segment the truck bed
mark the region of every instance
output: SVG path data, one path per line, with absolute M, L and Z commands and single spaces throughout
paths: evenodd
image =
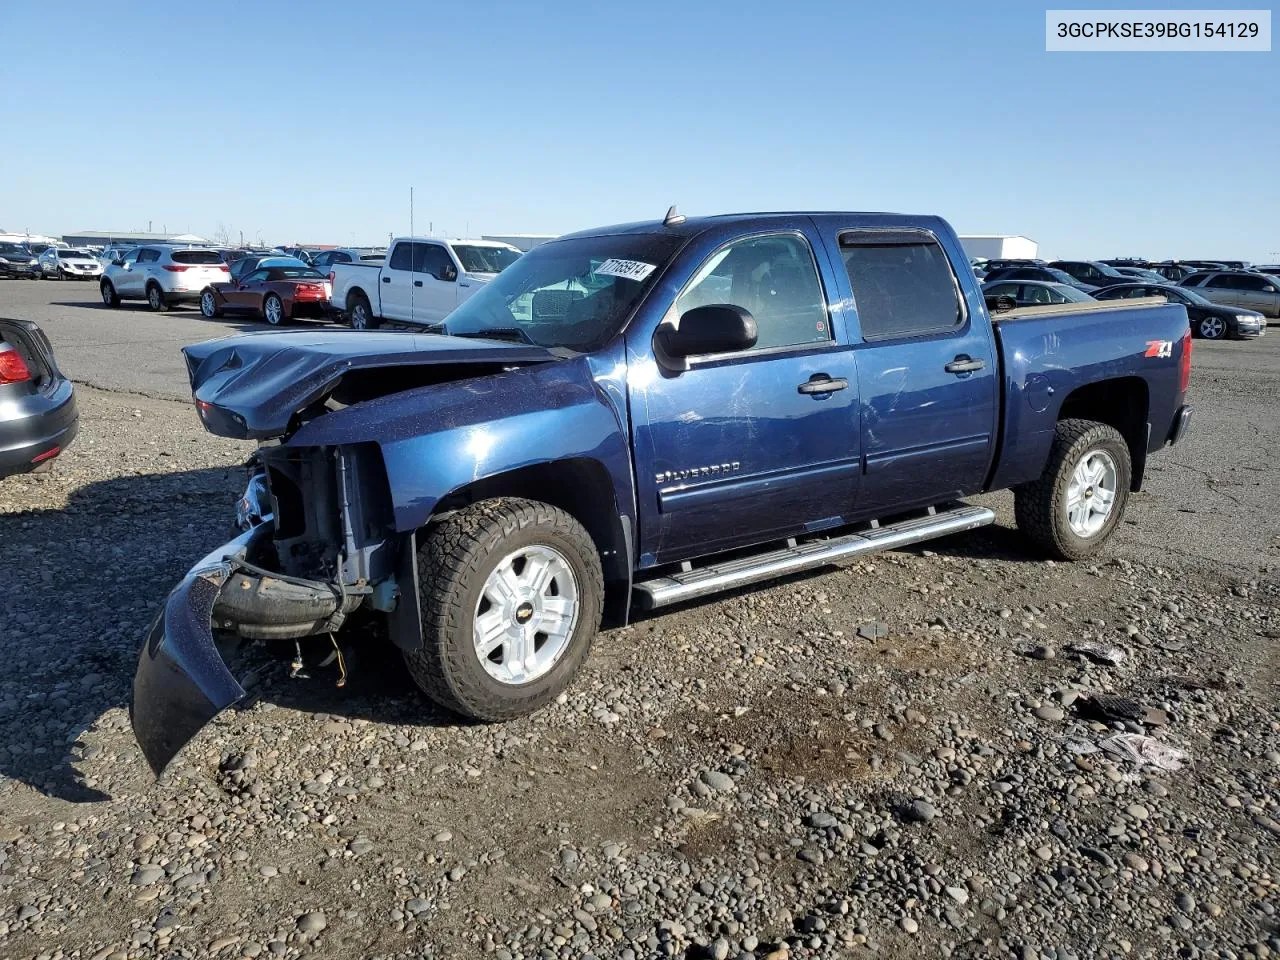
M 1131 385 L 1141 380 L 1144 408 L 1125 411 L 1148 438 L 1134 453 L 1135 478 L 1140 478 L 1147 451 L 1163 446 L 1170 433 L 1181 397 L 1179 383 L 1182 354 L 1190 348 L 1190 328 L 1185 306 L 1151 297 L 1131 300 L 1024 307 L 992 315 L 992 324 L 1001 358 L 1001 433 L 994 471 L 986 488 L 1003 489 L 1037 478 L 1045 465 L 1060 412 L 1087 396 L 1093 403 L 1106 405 L 1108 385 Z

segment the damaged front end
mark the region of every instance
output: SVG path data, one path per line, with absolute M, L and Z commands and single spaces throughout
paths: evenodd
M 384 608 L 394 602 L 394 582 L 377 520 L 351 503 L 361 484 L 357 451 L 322 448 L 297 450 L 263 447 L 256 456 L 262 469 L 253 475 L 235 510 L 242 533 L 195 564 L 170 594 L 145 639 L 133 685 L 130 716 L 135 735 L 151 768 L 158 776 L 183 746 L 218 713 L 245 697 L 245 691 L 227 667 L 217 649 L 214 631 L 228 631 L 245 640 L 278 640 L 337 633 L 347 616 L 367 600 Z M 383 585 L 374 599 L 374 574 Z

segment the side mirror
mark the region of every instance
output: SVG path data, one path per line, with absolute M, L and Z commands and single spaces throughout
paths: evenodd
M 757 325 L 749 311 L 739 306 L 726 304 L 714 304 L 692 309 L 681 315 L 678 327 L 667 324 L 660 325 L 655 335 L 655 343 L 663 353 L 672 358 L 684 358 L 697 355 L 727 353 L 749 349 L 756 344 L 758 337 Z
M 994 312 L 1006 312 L 1015 309 L 1017 305 L 1015 297 L 1006 294 L 1002 294 L 994 296 L 987 296 L 984 298 L 988 310 Z
M 118 258 L 111 261 L 113 266 L 124 266 L 124 261 Z
M 437 279 L 446 282 L 454 282 L 457 278 L 457 268 L 451 263 L 443 266 Z

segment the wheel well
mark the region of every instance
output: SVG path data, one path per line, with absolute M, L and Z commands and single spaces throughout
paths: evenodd
M 600 555 L 606 590 L 604 612 L 607 625 L 625 625 L 630 604 L 631 568 L 631 549 L 630 534 L 616 504 L 609 475 L 605 467 L 596 461 L 581 458 L 529 466 L 479 480 L 458 489 L 439 501 L 432 515 L 433 520 L 476 501 L 505 496 L 520 497 L 550 504 L 564 510 L 582 524 L 592 538 Z
M 1107 424 L 1118 430 L 1124 438 L 1129 448 L 1132 464 L 1131 490 L 1136 492 L 1141 488 L 1147 453 L 1148 435 L 1149 390 L 1146 381 L 1138 377 L 1126 377 L 1097 382 L 1080 387 L 1067 396 L 1058 412 L 1058 419 L 1083 419 Z
M 347 309 L 351 309 L 359 298 L 369 302 L 369 298 L 361 288 L 356 287 L 349 290 L 346 299 Z

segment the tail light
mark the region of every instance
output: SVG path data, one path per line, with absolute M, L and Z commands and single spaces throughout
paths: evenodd
M 331 270 L 328 275 L 328 279 L 331 284 L 335 281 L 336 271 Z
M 315 284 L 299 284 L 295 289 L 294 298 L 300 300 L 314 300 L 323 299 L 325 295 L 323 287 Z
M 220 271 L 225 273 L 229 273 L 229 266 L 224 263 L 216 265 Z
M 166 271 L 175 272 L 184 272 L 190 268 L 186 265 L 167 264 L 163 267 Z
M 1183 337 L 1182 353 L 1180 359 L 1180 378 L 1179 392 L 1185 394 L 1189 386 L 1192 358 L 1192 339 L 1189 330 Z
M 6 384 L 27 381 L 31 379 L 31 374 L 22 356 L 11 347 L 0 346 L 0 384 Z

